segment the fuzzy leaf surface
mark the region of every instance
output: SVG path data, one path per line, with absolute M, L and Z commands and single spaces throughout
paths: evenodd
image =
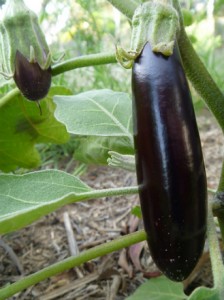
M 56 118 L 61 122 L 64 123 L 69 133 L 85 136 L 105 136 L 112 137 L 110 136 L 128 137 L 132 142 L 132 123 L 131 100 L 126 93 L 112 91 L 112 90 L 103 89 L 101 90 L 94 90 L 71 96 L 55 96 L 54 101 L 57 106 L 55 114 Z
M 91 188 L 76 177 L 64 172 L 56 170 L 47 170 L 43 171 L 33 172 L 23 175 L 12 175 L 8 174 L 0 175 L 0 234 L 7 233 L 21 228 L 29 224 L 47 214 L 66 204 L 83 199 L 82 195 L 87 192 L 91 191 Z

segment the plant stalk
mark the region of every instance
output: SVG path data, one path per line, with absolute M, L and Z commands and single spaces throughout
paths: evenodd
M 217 193 L 219 193 L 224 192 L 224 162 L 223 160 L 221 174 L 218 187 Z
M 198 93 L 204 100 L 210 110 L 215 117 L 223 131 L 224 129 L 224 96 L 219 88 L 209 73 L 197 54 L 194 49 L 187 35 L 184 27 L 182 15 L 180 6 L 178 0 L 173 0 L 173 4 L 179 14 L 180 22 L 180 31 L 178 37 L 178 44 L 184 68 L 187 76 Z
M 212 209 L 212 205 L 209 201 L 208 208 L 208 216 L 207 220 L 208 230 L 207 229 L 210 254 L 211 262 L 213 275 L 214 283 L 214 288 L 216 288 L 219 292 L 220 299 L 224 299 L 224 269 L 221 252 L 220 251 L 219 242 L 217 237 L 216 228 L 213 216 Z
M 114 240 L 82 252 L 78 256 L 74 257 L 70 257 L 60 262 L 58 262 L 35 273 L 27 276 L 24 278 L 12 284 L 0 289 L 0 299 L 2 300 L 7 299 L 12 296 L 21 291 L 46 279 L 50 277 L 63 272 L 70 269 L 78 266 L 86 262 L 105 255 L 140 242 L 146 239 L 146 235 L 144 231 L 140 231 L 118 238 Z
M 214 210 L 214 214 L 217 216 L 221 232 L 222 239 L 224 242 L 224 162 L 223 162 L 219 184 L 216 194 L 214 198 L 214 202 L 213 206 Z
M 86 67 L 90 66 L 101 65 L 106 64 L 117 63 L 116 57 L 115 56 L 115 52 L 113 53 L 107 52 L 109 53 L 102 53 L 86 55 L 81 56 L 70 59 L 57 64 L 53 66 L 52 67 L 52 75 L 55 76 L 68 71 L 78 68 Z
M 83 192 L 80 196 L 81 199 L 84 200 L 89 200 L 89 199 L 106 197 L 117 196 L 125 195 L 136 194 L 138 193 L 139 187 L 137 186 L 130 186 L 132 187 L 127 187 L 113 188 L 98 190 L 94 190 L 87 192 Z
M 19 89 L 18 88 L 14 88 L 1 98 L 0 99 L 0 108 L 6 104 L 4 103 L 7 103 L 10 99 L 15 97 L 19 95 L 20 93 Z
M 218 213 L 217 216 L 218 221 L 221 233 L 222 239 L 223 242 L 224 240 L 224 214 L 222 213 Z

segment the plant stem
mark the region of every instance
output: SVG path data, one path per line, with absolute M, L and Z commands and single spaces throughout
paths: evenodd
M 115 7 L 128 18 L 131 20 L 133 16 L 134 12 L 138 5 L 134 0 L 108 0 L 108 2 L 109 2 Z
M 19 89 L 17 88 L 15 88 L 10 91 L 0 99 L 0 108 L 7 102 L 12 98 L 13 98 L 19 95 L 20 93 Z
M 126 187 L 116 188 L 97 190 L 93 190 L 88 192 L 82 192 L 80 196 L 81 200 L 86 200 L 94 198 L 98 198 L 114 196 L 118 196 L 132 194 L 137 194 L 138 192 L 138 186 L 134 186 L 130 187 Z M 77 195 L 76 196 L 77 198 Z
M 223 161 L 222 167 L 221 174 L 219 182 L 219 185 L 215 196 L 214 199 L 213 205 L 214 213 L 217 216 L 221 232 L 222 239 L 224 242 L 224 163 Z
M 222 238 L 222 241 L 224 241 L 224 214 L 222 213 L 218 213 L 217 216 L 220 229 Z
M 211 111 L 217 120 L 221 128 L 224 129 L 224 96 L 219 88 L 216 84 L 204 65 L 198 56 L 193 47 L 185 31 L 183 20 L 180 7 L 178 0 L 173 0 L 173 5 L 177 10 L 179 14 L 180 22 L 180 31 L 178 37 L 178 44 L 184 68 L 186 73 L 188 77 L 195 89 L 198 93 L 204 100 Z
M 78 68 L 86 67 L 91 66 L 107 64 L 113 63 L 117 63 L 116 56 L 115 58 L 115 53 L 113 53 L 107 52 L 109 53 L 105 53 L 93 54 L 81 56 L 67 60 L 57 64 L 52 67 L 52 75 L 55 76 L 68 71 Z
M 210 202 L 208 205 L 208 217 L 207 221 L 208 227 L 207 233 L 208 231 L 208 238 L 210 253 L 211 262 L 213 275 L 214 282 L 214 286 L 219 292 L 220 299 L 224 299 L 224 269 L 221 252 L 220 251 L 219 244 L 216 231 L 216 227 L 214 221 L 212 210 L 212 205 Z
M 221 174 L 220 178 L 217 192 L 220 193 L 220 192 L 224 192 L 224 162 L 223 160 Z
M 10 285 L 0 289 L 0 300 L 6 299 L 23 290 L 48 278 L 55 275 L 75 267 L 93 259 L 103 256 L 110 253 L 140 242 L 146 239 L 146 235 L 144 231 L 139 231 L 134 233 L 118 238 L 114 240 L 85 251 L 84 251 L 75 257 L 70 257 L 60 262 L 54 264 L 41 270 L 18 281 Z

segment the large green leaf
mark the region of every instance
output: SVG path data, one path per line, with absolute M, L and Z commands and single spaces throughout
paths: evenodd
M 183 289 L 183 284 L 181 283 L 174 282 L 170 280 L 163 276 L 162 276 L 158 278 L 153 278 L 144 283 L 136 290 L 134 294 L 127 298 L 125 299 L 128 300 L 144 300 L 148 299 L 153 300 L 184 300 L 188 297 L 184 294 Z
M 77 138 L 78 145 L 76 148 L 74 155 L 75 159 L 87 164 L 107 164 L 107 159 L 111 156 L 107 153 L 110 151 L 114 151 L 118 152 L 122 154 L 134 154 L 134 149 L 132 144 L 127 137 L 101 137 L 89 136 L 87 137 L 83 137 Z
M 64 94 L 68 95 L 72 93 L 67 89 L 62 87 L 52 87 L 47 97 L 43 100 L 40 103 L 42 111 L 42 116 L 35 102 L 28 101 L 22 97 L 20 93 L 13 92 L 0 100 L 0 169 L 6 172 L 13 170 L 18 167 L 31 168 L 38 166 L 40 159 L 38 151 L 35 148 L 35 144 L 47 142 L 58 143 L 65 143 L 69 138 L 69 136 L 64 125 L 57 121 L 54 117 L 55 104 L 53 103 L 52 99 L 55 94 Z
M 42 171 L 30 173 L 23 175 L 8 175 L 10 174 L 0 175 L 0 234 L 2 234 L 16 230 L 25 226 L 45 215 L 68 203 L 74 202 L 83 199 L 82 194 L 91 191 L 91 188 L 76 177 L 63 172 L 55 170 L 45 170 L 47 171 Z
M 132 134 L 131 101 L 129 97 L 126 93 L 116 92 L 104 89 L 105 90 L 95 90 L 82 93 L 72 96 L 55 96 L 54 101 L 57 105 L 55 116 L 59 121 L 65 124 L 68 131 L 73 134 L 91 136 L 118 136 L 127 137 L 132 141 Z
M 219 293 L 217 289 L 215 288 L 209 289 L 211 288 L 202 287 L 198 287 L 200 288 L 195 289 L 193 293 L 189 296 L 188 300 L 223 300 L 222 296 L 220 299 L 219 294 Z

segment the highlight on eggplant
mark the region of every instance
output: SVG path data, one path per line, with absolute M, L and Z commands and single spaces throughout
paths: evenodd
M 152 257 L 160 270 L 170 279 L 176 281 L 182 281 L 188 277 L 196 265 L 203 251 L 206 234 L 207 194 L 206 176 L 200 140 L 190 92 L 183 68 L 177 44 L 175 45 L 174 53 L 169 57 L 153 52 L 149 43 L 147 43 L 140 55 L 135 61 L 132 73 L 133 107 L 134 138 L 136 154 L 136 168 L 139 187 L 139 193 L 144 225 L 147 236 L 147 240 Z
M 51 67 L 45 70 L 43 70 L 37 62 L 29 62 L 25 56 L 23 56 L 17 49 L 15 60 L 15 72 L 13 77 L 15 82 L 17 86 L 21 92 L 27 99 L 32 101 L 36 101 L 40 100 L 46 96 L 48 92 L 51 85 Z

